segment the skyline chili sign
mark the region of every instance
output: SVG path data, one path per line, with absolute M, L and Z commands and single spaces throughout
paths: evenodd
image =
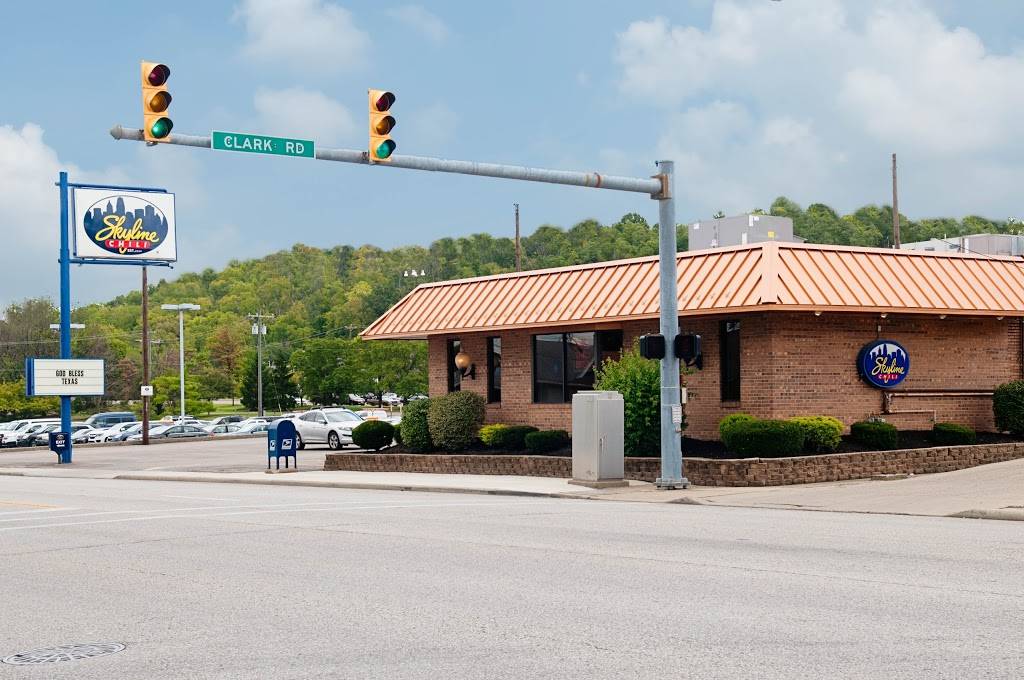
M 890 389 L 902 383 L 909 373 L 910 362 L 909 355 L 906 350 L 900 343 L 890 340 L 879 339 L 864 345 L 858 354 L 857 363 L 858 371 L 862 379 L 872 386 L 883 389 Z
M 121 191 L 106 189 L 74 188 L 72 197 L 74 222 L 74 252 L 76 257 L 98 259 L 176 261 L 176 246 L 174 194 L 168 193 Z

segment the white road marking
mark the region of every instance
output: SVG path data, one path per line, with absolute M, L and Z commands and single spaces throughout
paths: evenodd
M 0 517 L 5 517 L 11 515 L 15 515 L 35 513 L 39 513 L 54 512 L 76 510 L 76 508 L 52 507 L 50 508 L 45 508 L 29 510 L 11 511 L 6 511 L 0 512 Z
M 280 509 L 268 509 L 239 512 L 213 513 L 196 515 L 192 514 L 188 515 L 172 514 L 156 516 L 133 517 L 77 522 L 61 522 L 46 524 L 0 527 L 0 532 L 4 532 L 34 529 L 57 528 L 71 526 L 93 525 L 169 519 L 192 519 L 225 517 L 241 515 L 295 512 L 368 510 L 445 507 L 474 506 L 479 507 L 481 503 L 437 503 L 433 504 L 375 505 L 348 507 L 343 506 L 314 508 L 281 507 Z M 517 505 L 519 503 L 484 503 L 485 506 Z M 219 508 L 217 509 L 234 510 L 234 508 Z
M 241 499 L 227 498 L 205 497 L 190 496 L 170 495 L 162 495 L 161 497 L 167 498 L 171 498 L 195 500 L 205 500 L 218 501 L 233 502 L 237 502 Z

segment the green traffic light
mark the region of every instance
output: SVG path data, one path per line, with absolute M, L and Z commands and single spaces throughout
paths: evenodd
M 152 124 L 150 131 L 151 136 L 158 139 L 162 139 L 166 137 L 170 134 L 173 124 L 169 118 L 161 117 Z
M 386 139 L 375 149 L 375 157 L 379 159 L 385 159 L 390 157 L 396 148 L 395 142 L 390 139 Z

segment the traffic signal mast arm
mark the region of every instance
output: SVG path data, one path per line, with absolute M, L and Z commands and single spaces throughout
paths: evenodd
M 648 194 L 655 199 L 668 199 L 667 182 L 662 174 L 651 178 L 640 178 L 610 175 L 592 172 L 567 171 L 498 164 L 404 155 L 392 155 L 387 163 L 370 163 L 367 151 L 344 149 L 328 149 L 316 147 L 315 158 L 321 160 L 470 175 L 577 186 Z M 175 134 L 171 134 L 161 141 L 165 143 L 204 148 L 212 148 L 212 137 Z M 145 141 L 142 130 L 115 125 L 109 132 L 115 140 Z

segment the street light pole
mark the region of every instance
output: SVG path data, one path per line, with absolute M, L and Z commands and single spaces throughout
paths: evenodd
M 185 376 L 184 353 L 184 311 L 195 311 L 201 309 L 200 305 L 189 303 L 182 303 L 180 304 L 167 304 L 161 305 L 162 310 L 174 311 L 178 311 L 179 329 L 179 366 L 180 400 L 180 415 L 182 420 L 184 420 L 185 412 Z

